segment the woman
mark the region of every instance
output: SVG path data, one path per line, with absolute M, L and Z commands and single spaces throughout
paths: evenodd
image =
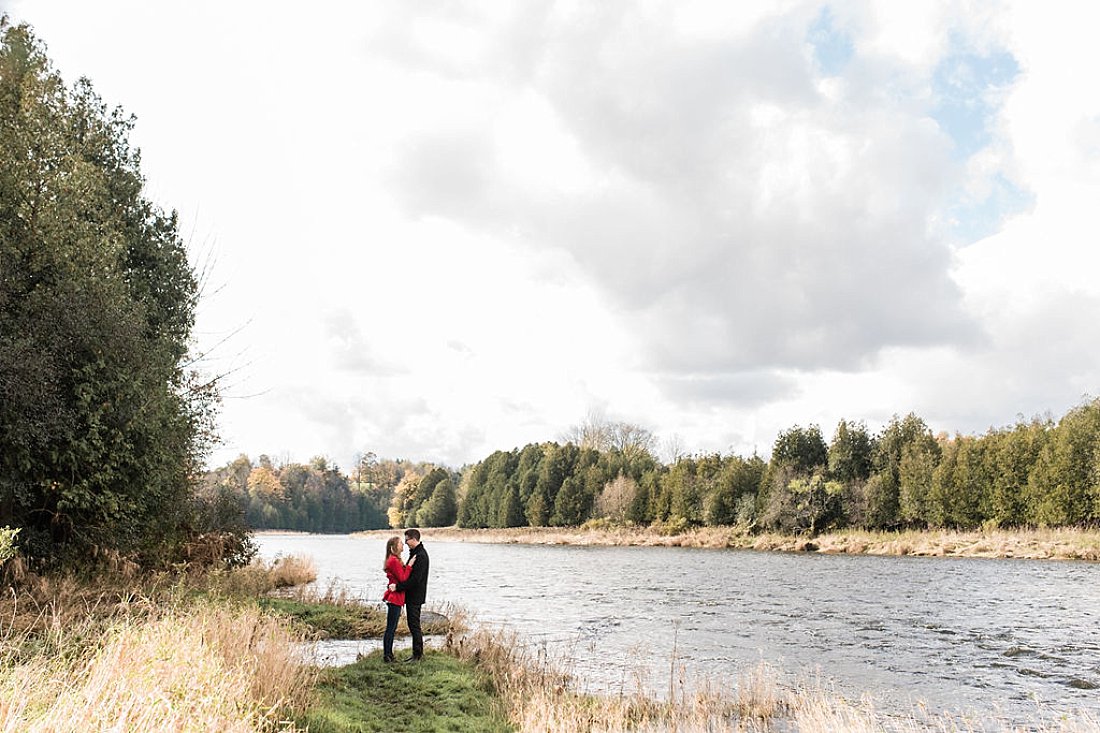
M 401 555 L 404 548 L 403 541 L 399 535 L 388 539 L 386 546 L 386 557 L 384 563 L 384 570 L 387 577 L 387 589 L 383 597 L 387 605 L 387 623 L 383 641 L 384 661 L 388 663 L 396 661 L 393 652 L 393 644 L 397 626 L 401 614 L 401 610 L 405 603 L 405 595 L 403 591 L 388 590 L 390 585 L 407 580 L 416 558 L 412 557 L 406 566 L 401 560 Z

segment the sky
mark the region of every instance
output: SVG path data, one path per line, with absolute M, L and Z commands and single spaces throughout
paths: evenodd
M 31 25 L 67 83 L 87 75 L 106 102 L 134 114 L 148 198 L 180 215 L 181 233 L 205 286 L 194 333 L 200 368 L 222 382 L 221 444 L 209 458 L 217 466 L 242 453 L 300 462 L 321 454 L 348 468 L 361 453 L 460 466 L 527 443 L 556 440 L 591 414 L 648 427 L 664 452 L 768 453 L 779 431 L 817 423 L 828 440 L 841 418 L 879 429 L 893 416 L 916 412 L 935 431 L 979 433 L 1039 414 L 1056 416 L 1100 391 L 1100 84 L 1100 45 L 1081 3 L 987 2 L 543 2 L 194 2 L 0 0 L 0 10 Z

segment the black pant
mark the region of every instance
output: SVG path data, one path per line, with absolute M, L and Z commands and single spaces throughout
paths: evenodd
M 393 658 L 393 646 L 396 630 L 400 617 L 401 611 L 401 607 L 387 602 L 387 624 L 384 635 L 383 646 L 384 656 L 388 658 Z
M 412 657 L 419 658 L 423 656 L 424 647 L 423 636 L 421 625 L 421 604 L 406 604 L 406 617 L 407 623 L 412 639 Z

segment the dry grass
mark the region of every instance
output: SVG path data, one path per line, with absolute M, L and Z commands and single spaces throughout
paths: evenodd
M 190 577 L 188 583 L 207 591 L 228 595 L 258 596 L 276 590 L 303 586 L 316 580 L 317 572 L 312 558 L 304 556 L 283 556 L 270 561 L 256 559 L 246 567 L 229 570 L 216 570 Z
M 511 722 L 526 733 L 609 733 L 613 731 L 704 733 L 735 731 L 750 733 L 982 733 L 1100 733 L 1100 722 L 1091 716 L 1034 722 L 1019 726 L 997 719 L 979 720 L 951 714 L 932 714 L 917 705 L 909 714 L 886 714 L 879 712 L 869 698 L 850 702 L 816 679 L 808 678 L 792 684 L 786 682 L 781 671 L 764 661 L 741 671 L 731 685 L 715 679 L 695 684 L 686 681 L 682 668 L 668 698 L 660 701 L 641 692 L 596 696 L 578 693 L 571 684 L 569 659 L 556 660 L 519 642 L 514 634 L 482 629 L 452 642 L 447 649 L 460 658 L 475 663 L 493 682 Z
M 681 681 L 667 700 L 658 700 L 639 691 L 600 696 L 579 693 L 572 688 L 570 675 L 562 670 L 569 661 L 552 659 L 543 651 L 536 651 L 518 642 L 515 636 L 504 632 L 481 629 L 450 644 L 448 649 L 461 659 L 473 662 L 490 677 L 513 724 L 526 733 L 564 733 L 630 731 L 769 731 L 771 723 L 788 710 L 770 667 L 762 664 L 739 677 L 733 691 L 718 684 L 700 684 L 689 688 Z
M 293 729 L 282 721 L 290 710 L 300 709 L 309 698 L 315 672 L 299 663 L 300 634 L 286 621 L 263 614 L 255 604 L 202 601 L 202 596 L 248 598 L 288 584 L 314 579 L 312 563 L 293 557 L 231 571 L 183 572 L 141 575 L 126 567 L 97 576 L 93 584 L 71 576 L 36 576 L 28 573 L 0 599 L 0 731 L 268 731 Z
M 315 672 L 297 662 L 295 648 L 298 639 L 284 623 L 261 614 L 258 609 L 197 604 L 183 610 L 176 609 L 119 619 L 102 630 L 89 621 L 66 630 L 53 629 L 34 655 L 15 648 L 27 643 L 27 638 L 6 634 L 4 661 L 0 666 L 0 731 L 91 731 L 264 731 L 292 729 L 281 722 L 288 710 L 301 708 L 308 700 Z
M 752 535 L 736 527 L 701 527 L 674 533 L 660 526 L 646 527 L 554 528 L 532 527 L 509 529 L 485 529 L 437 528 L 430 530 L 432 538 L 452 541 L 562 545 L 635 546 L 661 546 L 752 549 L 766 551 L 815 551 L 827 553 L 1083 560 L 1100 561 L 1100 530 L 1062 528 L 961 531 L 943 530 L 893 532 L 874 532 L 851 530 L 823 534 L 813 538 L 768 533 Z M 366 535 L 382 534 L 386 532 L 373 532 Z
M 219 597 L 254 598 L 286 585 L 311 582 L 316 576 L 312 560 L 289 556 L 272 562 L 258 561 L 244 568 L 215 571 L 137 574 L 124 567 L 120 572 L 103 572 L 92 582 L 73 576 L 41 576 L 25 573 L 17 584 L 0 595 L 0 627 L 8 640 L 21 635 L 40 635 L 47 630 L 77 627 L 90 623 L 104 624 L 119 618 L 146 615 L 161 607 L 178 605 L 183 598 L 199 593 Z

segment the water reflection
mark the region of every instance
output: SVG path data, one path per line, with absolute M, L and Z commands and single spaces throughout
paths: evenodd
M 582 684 L 593 690 L 613 691 L 641 678 L 656 695 L 668 690 L 669 679 L 681 666 L 693 677 L 728 678 L 762 659 L 791 672 L 821 671 L 846 696 L 871 693 L 880 706 L 905 708 L 918 699 L 936 709 L 1034 719 L 1037 706 L 1048 712 L 1100 709 L 1100 565 L 1072 562 L 779 554 L 746 551 L 664 548 L 559 547 L 435 542 L 426 534 L 424 543 L 433 557 L 428 605 L 450 602 L 470 610 L 480 621 L 505 626 L 553 654 L 574 656 Z M 304 553 L 313 556 L 323 583 L 341 581 L 371 601 L 382 596 L 382 540 L 341 536 L 268 535 L 258 538 L 263 556 Z

